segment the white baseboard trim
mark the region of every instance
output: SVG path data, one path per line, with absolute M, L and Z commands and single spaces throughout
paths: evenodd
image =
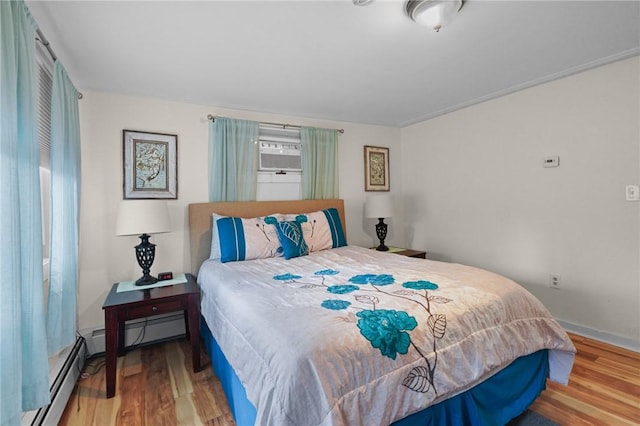
M 640 352 L 640 340 L 637 340 L 620 336 L 607 332 L 597 330 L 558 319 L 556 320 L 568 331 L 581 336 L 586 337 L 606 343 L 627 349 L 638 352 Z
M 185 324 L 183 312 L 178 312 L 171 314 L 133 321 L 127 322 L 125 329 L 125 348 L 134 345 L 142 345 L 157 341 L 166 340 L 185 335 Z M 105 328 L 80 330 L 80 334 L 86 339 L 88 351 L 90 356 L 103 353 L 105 352 Z
M 21 426 L 56 426 L 58 423 L 64 411 L 78 379 L 84 366 L 87 355 L 86 346 L 83 337 L 78 337 L 75 343 L 69 350 L 62 365 L 57 370 L 51 380 L 50 394 L 51 401 L 49 405 L 23 414 L 21 422 Z

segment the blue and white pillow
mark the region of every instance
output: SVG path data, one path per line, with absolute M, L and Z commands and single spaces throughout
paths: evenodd
M 220 262 L 226 262 L 275 257 L 281 252 L 280 244 L 275 225 L 278 219 L 274 216 L 268 216 L 263 218 L 259 217 L 250 219 L 234 217 L 223 217 L 216 220 L 215 223 L 217 230 L 220 252 Z
M 304 237 L 310 252 L 346 246 L 347 244 L 344 232 L 337 208 L 330 208 L 325 210 L 299 215 L 284 215 L 285 221 L 291 221 L 295 220 L 301 223 Z
M 304 256 L 309 254 L 309 250 L 304 238 L 303 230 L 302 230 L 300 221 L 285 221 L 276 223 L 276 228 L 279 240 L 282 247 L 285 259 L 290 259 L 296 257 Z

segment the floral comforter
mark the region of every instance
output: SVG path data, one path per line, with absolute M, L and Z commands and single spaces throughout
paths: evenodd
M 202 289 L 202 313 L 220 347 L 246 389 L 248 398 L 257 409 L 257 425 L 357 425 L 388 424 L 468 389 L 505 367 L 516 358 L 543 349 L 549 349 L 550 378 L 566 384 L 573 361 L 575 349 L 565 332 L 539 301 L 523 288 L 505 277 L 473 267 L 412 258 L 351 246 L 347 246 L 289 260 L 278 258 L 225 263 L 207 261 L 201 266 L 198 279 Z

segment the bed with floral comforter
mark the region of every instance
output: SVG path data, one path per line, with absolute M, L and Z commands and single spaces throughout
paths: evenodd
M 566 333 L 539 301 L 523 288 L 505 277 L 473 267 L 412 258 L 351 246 L 346 246 L 291 259 L 275 258 L 225 263 L 205 261 L 197 276 L 202 290 L 202 314 L 213 336 L 246 390 L 246 395 L 256 410 L 256 425 L 382 425 L 391 423 L 471 388 L 504 368 L 516 359 L 543 349 L 549 349 L 549 373 L 551 380 L 567 383 L 575 350 Z

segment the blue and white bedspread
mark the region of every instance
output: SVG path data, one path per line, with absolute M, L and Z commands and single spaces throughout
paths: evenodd
M 573 362 L 575 349 L 566 333 L 539 301 L 523 288 L 505 277 L 473 267 L 412 258 L 351 246 L 347 246 L 288 260 L 277 258 L 226 263 L 211 260 L 204 263 L 198 277 L 202 290 L 202 312 L 214 337 L 245 387 L 248 398 L 257 409 L 257 425 L 385 425 L 468 389 L 505 367 L 516 358 L 543 349 L 549 349 L 550 378 L 566 384 Z

